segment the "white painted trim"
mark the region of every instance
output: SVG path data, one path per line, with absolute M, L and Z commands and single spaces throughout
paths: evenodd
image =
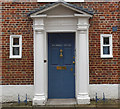
M 75 17 L 89 17 L 87 18 L 92 17 L 92 15 L 88 15 L 80 14 L 74 14 Z
M 61 18 L 66 17 L 75 17 L 72 15 L 49 15 L 46 17 L 53 17 L 51 18 L 58 17 L 56 18 L 63 17 Z
M 113 50 L 112 45 L 112 34 L 101 34 L 100 37 L 101 49 L 101 58 L 113 58 L 113 51 L 112 48 Z M 110 54 L 109 55 L 103 54 L 103 38 L 105 37 L 109 37 L 109 41 L 110 45 L 109 44 L 110 48 Z
M 84 39 L 88 39 L 88 35 L 87 30 L 89 26 L 87 25 L 86 27 L 87 22 L 88 24 L 88 19 L 87 17 L 85 21 L 85 18 L 79 18 L 79 23 L 76 22 L 76 24 L 75 28 L 71 30 L 72 29 L 69 29 L 70 26 L 68 21 L 68 24 L 65 24 L 66 26 L 61 29 L 57 29 L 59 30 L 56 29 L 62 25 L 64 25 L 64 22 L 66 22 L 65 19 L 61 19 L 61 22 L 56 24 L 56 25 L 49 23 L 45 23 L 48 25 L 46 25 L 42 23 L 40 24 L 47 26 L 47 28 L 50 27 L 49 29 L 44 28 L 46 29 L 43 31 L 48 32 L 76 32 L 80 34 L 76 34 L 76 39 L 78 36 L 78 35 L 82 38 L 80 43 L 79 41 L 80 40 L 75 40 L 79 42 L 74 42 L 76 43 L 76 47 L 80 46 L 79 45 L 79 44 L 84 41 L 83 45 L 84 44 L 85 44 L 85 48 L 84 49 L 82 45 L 80 49 L 81 50 L 82 48 L 83 52 L 85 50 L 84 54 L 85 53 L 88 53 L 88 49 L 87 49 L 88 44 L 88 40 L 83 40 L 82 42 L 83 37 Z M 76 68 L 79 73 L 75 72 L 76 78 L 75 82 L 76 86 L 75 93 L 77 94 L 75 94 L 79 105 L 80 104 L 88 104 L 90 103 L 90 99 L 88 93 L 88 80 L 87 80 L 89 75 L 88 72 L 89 72 L 86 67 L 88 67 L 88 64 L 86 63 L 90 62 L 87 60 L 90 58 L 88 58 L 88 54 L 86 54 L 87 57 L 85 57 L 85 61 L 87 62 L 83 63 L 83 61 L 80 61 L 78 62 L 81 62 L 81 65 L 85 64 L 84 69 L 85 70 L 80 70 L 79 71 L 78 64 Z M 49 90 L 48 89 L 47 87 L 44 91 L 44 98 L 42 95 L 42 98 L 40 97 L 42 93 L 40 93 L 37 91 L 37 94 L 35 91 L 35 93 L 33 101 L 33 105 L 44 105 L 47 98 L 47 93 L 45 93 Z M 41 75 L 36 75 L 39 70 L 38 69 L 36 70 L 35 68 L 35 81 L 39 81 L 37 82 L 35 82 L 35 90 L 39 90 L 38 86 L 40 87 L 44 86 L 44 87 L 48 86 L 47 82 L 46 82 L 48 77 L 43 77 L 41 81 L 41 82 L 37 79 L 36 80 L 36 76 L 38 77 Z M 36 23 L 38 23 L 42 22 L 41 19 L 42 21 L 41 17 L 39 20 L 33 22 L 36 22 L 35 26 L 33 26 L 35 31 L 35 36 L 33 37 L 37 38 L 35 37 L 41 37 L 40 35 L 38 36 L 37 33 L 38 35 L 37 30 L 38 32 L 41 28 L 41 26 Z M 44 73 L 44 75 L 47 75 L 48 71 L 44 72 L 45 70 L 46 68 L 44 63 L 44 71 L 42 69 L 41 72 L 39 74 L 41 73 L 43 75 L 42 73 Z M 79 59 L 81 55 L 79 55 L 80 54 L 77 50 L 76 52 L 78 52 L 78 54 L 77 56 L 76 54 L 76 58 Z M 79 81 L 79 75 L 81 78 L 81 80 L 84 80 L 84 84 L 83 86 L 81 81 Z M 35 40 L 34 44 L 39 43 L 37 42 L 41 43 L 40 41 L 42 40 L 36 40 L 35 38 Z M 36 88 L 36 83 L 42 83 L 40 82 L 45 83 L 41 86 L 39 85 L 38 84 Z M 39 54 L 41 53 L 36 53 L 38 51 L 35 51 L 35 57 Z M 43 50 L 47 49 L 44 44 L 43 48 L 46 48 Z M 81 92 L 80 93 L 80 89 L 85 89 Z M 35 45 L 35 49 L 39 51 L 40 50 L 36 48 L 36 46 Z M 45 44 L 47 44 L 47 39 L 46 41 L 45 39 Z M 53 17 L 52 19 L 53 19 L 52 23 L 53 22 L 55 21 Z M 38 61 L 38 58 L 36 61 L 36 58 L 34 62 Z M 77 25 L 79 29 L 78 30 L 77 32 Z M 77 65 L 78 61 L 76 61 L 76 63 Z M 75 25 L 75 22 L 72 23 Z M 54 30 L 52 27 L 54 27 L 55 26 Z M 41 46 L 37 47 L 40 48 L 40 47 Z M 43 89 L 41 88 L 40 88 L 41 90 Z M 60 23 L 62 22 L 63 24 Z M 75 49 L 78 50 L 77 48 Z M 44 56 L 44 58 L 43 61 L 45 58 Z M 36 63 L 35 66 L 36 68 Z M 78 74 L 83 74 L 81 75 Z M 49 20 L 48 18 L 47 20 Z M 82 24 L 81 22 L 82 20 Z M 82 29 L 81 27 L 82 25 Z M 67 27 L 67 31 L 66 29 Z M 78 32 L 79 30 L 80 32 Z M 45 35 L 44 37 L 46 37 Z M 45 51 L 43 52 L 45 53 Z M 45 55 L 47 54 L 43 54 Z M 39 55 L 38 57 L 40 57 Z M 85 94 L 84 92 L 85 90 Z M 36 26 L 37 25 L 39 26 Z M 41 35 L 41 32 L 40 33 Z M 46 46 L 47 47 L 48 45 Z
M 26 100 L 25 99 L 27 93 L 28 99 L 28 101 L 32 101 L 34 94 L 34 85 L 0 85 L 0 93 L 1 91 L 0 98 L 3 98 L 1 99 L 0 100 L 0 102 L 9 102 L 18 101 L 18 93 L 20 96 L 20 100 L 22 101 Z M 120 84 L 89 84 L 89 94 L 91 99 L 95 99 L 96 94 L 97 92 L 98 98 L 102 99 L 103 97 L 103 91 L 105 95 L 106 100 L 107 99 L 120 99 Z
M 89 60 L 88 56 L 89 58 L 88 53 L 88 33 L 87 35 L 88 28 L 85 29 L 87 30 L 80 29 L 79 24 L 82 20 L 82 18 L 78 18 L 78 29 L 79 27 L 78 32 L 78 37 L 77 35 L 78 39 L 78 43 L 77 48 L 78 46 L 78 50 L 77 53 L 78 51 L 77 63 L 79 67 L 77 69 L 79 70 L 77 70 L 78 72 L 76 76 L 78 77 L 77 81 L 78 87 L 78 92 L 76 98 L 77 96 L 77 100 L 78 104 L 90 104 L 90 98 L 88 92 L 88 88 L 89 80 L 88 82 L 89 78 L 88 80 L 89 76 Z M 82 84 L 83 82 L 84 84 L 84 85 Z
M 89 87 L 89 94 L 91 99 L 95 99 L 96 92 L 99 99 L 100 97 L 102 100 L 103 96 L 103 92 L 105 94 L 105 98 L 108 99 L 120 99 L 120 84 L 90 84 Z
M 43 14 L 39 15 L 30 15 L 31 18 L 38 18 L 43 17 L 41 18 L 46 17 L 48 16 L 46 14 Z
M 89 18 L 88 16 L 80 17 L 81 16 L 75 17 L 67 16 L 66 18 L 64 17 L 59 17 L 60 16 L 64 16 L 60 14 L 58 17 L 50 17 L 47 18 L 43 16 L 44 17 L 33 18 L 34 22 L 33 24 L 34 34 L 35 39 L 34 44 L 35 49 L 34 54 L 34 86 L 34 92 L 33 105 L 45 105 L 46 102 L 48 97 L 48 82 L 47 84 L 48 78 L 48 70 L 46 70 L 48 67 L 48 63 L 44 63 L 44 60 L 47 59 L 47 62 L 48 60 L 47 56 L 48 54 L 47 49 L 48 44 L 47 39 L 47 32 L 76 32 L 76 40 L 75 44 L 76 50 L 76 55 L 75 59 L 76 63 L 75 68 L 75 84 L 76 88 L 75 91 L 76 99 L 78 104 L 89 104 L 90 102 L 90 98 L 88 93 L 89 75 L 89 58 L 88 44 L 88 34 L 89 22 Z M 72 10 L 72 12 L 68 14 L 73 15 L 74 15 Z M 68 7 L 69 9 L 74 10 L 72 9 Z
M 84 14 L 80 14 L 68 15 L 45 15 L 47 14 L 39 15 L 33 15 L 35 14 L 29 16 L 32 18 L 38 18 L 42 17 L 40 18 L 47 17 L 53 17 L 51 18 L 58 17 L 58 18 L 61 17 L 88 17 L 88 18 L 92 17 L 92 15 Z
M 22 58 L 22 35 L 10 35 L 10 54 L 9 58 Z M 19 47 L 19 55 L 13 55 L 13 48 L 12 50 L 13 47 L 13 38 L 19 38 L 19 45 L 14 46 L 15 47 Z
M 78 32 L 75 30 L 70 31 L 72 30 L 46 30 L 46 32 L 52 32 L 50 33 L 57 32 L 55 33 L 62 32 Z
M 23 102 L 26 98 L 26 93 L 27 95 L 28 101 L 32 101 L 33 97 L 33 94 L 34 90 L 32 89 L 34 89 L 33 85 L 0 85 L 0 90 L 2 93 L 2 97 L 0 96 L 2 98 L 2 102 L 11 102 L 18 101 L 18 94 L 19 94 L 21 102 Z
M 40 17 L 43 16 L 43 17 L 46 17 L 45 15 L 42 14 L 43 12 L 45 13 L 47 11 L 52 9 L 58 6 L 63 6 L 71 10 L 72 10 L 77 12 L 80 13 L 80 14 L 75 14 L 76 17 L 80 17 L 81 16 L 81 17 L 92 17 L 93 16 L 85 12 L 69 6 L 68 5 L 64 4 L 61 2 L 50 7 L 44 9 L 30 15 L 30 17 L 37 17 L 37 16 L 40 16 Z M 39 14 L 39 15 L 36 14 Z M 41 15 L 40 14 L 41 14 Z M 81 15 L 80 15 L 81 14 Z
M 61 0 L 43 0 L 45 1 L 41 0 L 37 0 L 37 2 L 57 2 Z M 63 0 L 66 2 L 84 2 L 84 0 Z

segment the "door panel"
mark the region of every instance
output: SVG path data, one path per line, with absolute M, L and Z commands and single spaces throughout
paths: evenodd
M 72 48 L 70 48 L 64 47 L 64 65 L 71 65 L 72 63 L 72 59 L 73 61 L 72 56 Z
M 74 58 L 72 58 L 76 56 L 74 56 L 75 46 L 75 33 L 48 33 L 48 66 L 48 98 L 74 98 L 75 96 L 75 75 L 74 77 L 75 69 L 75 64 L 73 64 Z
M 51 57 L 52 58 L 51 63 L 53 65 L 58 65 L 59 59 L 58 55 L 59 57 L 59 49 L 54 47 L 51 48 L 52 51 L 50 52 L 52 52 Z

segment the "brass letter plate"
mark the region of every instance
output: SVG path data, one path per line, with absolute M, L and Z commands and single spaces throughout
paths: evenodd
M 59 70 L 66 70 L 67 69 L 66 66 L 57 66 L 56 69 Z

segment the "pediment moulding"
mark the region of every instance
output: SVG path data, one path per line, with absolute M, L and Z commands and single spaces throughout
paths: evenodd
M 28 12 L 28 16 L 30 16 L 32 18 L 38 18 L 39 16 L 39 18 L 43 17 L 41 18 L 50 17 L 84 17 L 88 18 L 92 17 L 93 13 L 92 11 L 88 11 L 87 9 L 84 9 L 75 5 L 68 3 L 64 1 L 59 1 L 61 2 L 57 2 L 50 4 L 48 4 L 44 6 L 39 8 L 39 9 L 32 11 L 29 13 Z

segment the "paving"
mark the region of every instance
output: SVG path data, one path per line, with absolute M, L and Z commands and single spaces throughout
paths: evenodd
M 53 100 L 47 100 L 49 101 L 45 104 L 47 105 L 39 106 L 32 106 L 32 102 L 27 102 L 27 104 L 23 103 L 25 102 L 18 104 L 20 103 L 3 103 L 2 105 L 2 109 L 120 109 L 120 100 L 110 100 L 102 101 L 102 100 L 97 102 L 96 104 L 96 101 L 91 101 L 91 104 L 79 105 L 76 103 L 75 99 L 63 100 L 65 99 L 59 100 L 55 100 L 55 99 Z
M 2 109 L 120 109 L 120 107 L 112 106 L 97 106 L 99 107 L 91 106 L 87 106 L 89 107 L 83 106 L 51 106 L 53 107 L 49 106 L 27 106 L 29 107 L 23 106 L 19 107 L 15 106 L 16 107 L 2 107 Z

